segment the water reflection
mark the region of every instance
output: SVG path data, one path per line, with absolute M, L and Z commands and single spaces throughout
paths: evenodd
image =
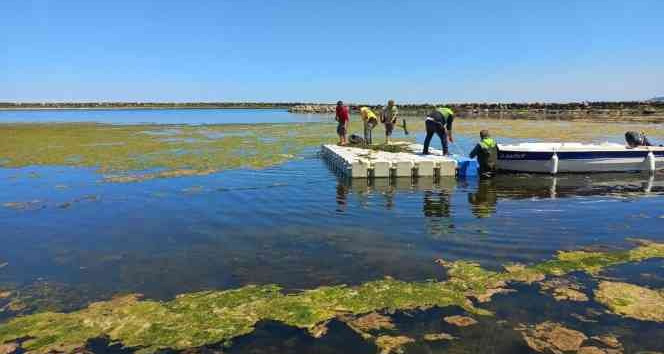
M 595 196 L 605 196 L 621 198 L 633 198 L 664 193 L 664 179 L 662 175 L 623 174 L 565 175 L 557 176 L 522 174 L 510 174 L 498 175 L 493 178 L 458 180 L 452 178 L 386 179 L 338 179 L 336 196 L 338 212 L 345 212 L 349 194 L 356 194 L 360 204 L 366 206 L 371 195 L 380 195 L 384 198 L 382 204 L 386 210 L 394 209 L 398 194 L 411 193 L 422 193 L 422 211 L 425 218 L 451 218 L 453 207 L 452 196 L 458 191 L 466 192 L 468 205 L 472 214 L 478 218 L 487 218 L 496 214 L 499 200 L 550 199 Z
M 664 192 L 664 179 L 660 176 L 637 174 L 624 174 L 569 175 L 553 176 L 521 174 L 512 174 L 498 175 L 493 178 L 479 180 L 476 195 L 471 198 L 489 201 L 495 199 L 550 199 L 583 196 L 631 196 L 635 197 Z
M 468 201 L 471 206 L 471 210 L 472 214 L 479 218 L 484 218 L 489 217 L 495 213 L 498 199 L 498 195 L 494 184 L 493 183 L 493 179 L 478 179 L 478 186 L 476 192 L 468 192 Z
M 336 196 L 337 209 L 335 210 L 338 212 L 343 212 L 346 210 L 347 206 L 347 198 L 349 191 L 349 187 L 347 184 L 341 183 L 337 183 Z
M 434 191 L 424 191 L 423 212 L 426 217 L 434 217 L 439 218 L 443 217 L 447 218 L 451 216 L 450 192 L 444 189 Z
M 395 198 L 397 194 L 423 192 L 424 197 L 423 206 L 423 212 L 426 217 L 450 217 L 450 197 L 457 185 L 457 181 L 452 178 L 437 179 L 429 178 L 421 178 L 411 179 L 407 178 L 393 179 L 348 179 L 340 177 L 337 182 L 336 189 L 337 212 L 344 212 L 348 204 L 348 194 L 354 194 L 357 198 L 361 206 L 368 206 L 368 201 L 370 196 L 380 195 L 382 198 L 382 203 L 386 210 L 392 210 L 396 205 Z

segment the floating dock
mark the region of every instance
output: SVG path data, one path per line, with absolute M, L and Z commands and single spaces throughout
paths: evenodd
M 435 149 L 430 149 L 430 155 L 420 154 L 424 147 L 420 144 L 405 144 L 407 148 L 414 152 L 389 152 L 362 148 L 350 147 L 328 144 L 322 146 L 321 155 L 331 166 L 345 176 L 351 178 L 387 178 L 410 177 L 434 177 L 455 176 L 457 172 L 457 160 L 442 155 L 442 151 Z

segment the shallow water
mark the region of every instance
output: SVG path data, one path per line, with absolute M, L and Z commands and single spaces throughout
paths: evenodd
M 329 118 L 330 115 L 312 114 L 293 114 L 284 109 L 101 109 L 97 110 L 85 109 L 65 109 L 61 110 L 0 110 L 0 123 L 37 123 L 90 122 L 112 124 L 225 124 L 314 122 Z
M 542 176 L 536 175 L 503 175 L 490 180 L 443 179 L 348 181 L 334 174 L 319 157 L 317 148 L 309 148 L 287 163 L 260 170 L 235 169 L 204 176 L 157 179 L 134 183 L 104 183 L 94 169 L 56 166 L 36 166 L 0 169 L 0 233 L 2 238 L 0 280 L 4 288 L 15 289 L 37 300 L 27 312 L 48 309 L 69 311 L 120 293 L 143 293 L 147 298 L 168 299 L 178 294 L 206 289 L 228 289 L 250 284 L 280 284 L 287 292 L 335 284 L 356 284 L 389 276 L 404 280 L 445 279 L 445 270 L 432 261 L 437 258 L 473 260 L 493 270 L 508 262 L 533 263 L 551 258 L 558 251 L 584 248 L 621 249 L 629 246 L 629 236 L 664 241 L 664 177 L 635 174 Z M 591 333 L 621 332 L 628 353 L 640 350 L 664 350 L 662 325 L 604 315 L 598 322 L 584 323 L 569 315 L 595 308 L 602 312 L 602 305 L 557 302 L 525 284 L 516 295 L 501 295 L 485 307 L 497 313 L 496 318 L 483 319 L 476 329 L 457 329 L 441 324 L 440 316 L 463 312 L 458 308 L 436 309 L 394 315 L 399 331 L 417 337 L 424 333 L 445 331 L 463 339 L 453 343 L 416 343 L 407 347 L 407 352 L 502 353 L 531 352 L 512 328 L 519 323 L 535 323 L 552 319 Z M 238 339 L 228 352 L 365 352 L 374 348 L 341 323 L 332 323 L 329 334 L 317 341 L 304 332 L 277 323 L 265 322 L 253 333 Z M 664 287 L 664 270 L 661 259 L 611 268 L 605 275 L 644 286 Z M 472 146 L 473 137 L 461 134 L 458 138 L 463 149 Z M 16 315 L 6 310 L 0 315 L 5 319 Z M 592 290 L 594 281 L 586 278 L 583 282 Z

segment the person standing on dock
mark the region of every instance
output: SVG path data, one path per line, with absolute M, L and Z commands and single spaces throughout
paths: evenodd
M 372 145 L 372 131 L 374 127 L 378 124 L 378 119 L 376 115 L 370 108 L 366 107 L 361 107 L 359 111 L 360 111 L 360 115 L 362 119 L 364 128 L 364 140 L 367 145 Z
M 453 143 L 452 129 L 452 125 L 454 118 L 454 113 L 450 108 L 444 107 L 434 109 L 431 113 L 429 113 L 425 121 L 426 133 L 424 144 L 423 154 L 429 154 L 429 148 L 431 140 L 435 133 L 440 138 L 444 156 L 449 154 L 448 141 Z
M 385 143 L 389 144 L 390 135 L 391 136 L 397 121 L 398 117 L 398 110 L 395 104 L 394 100 L 389 100 L 387 106 L 383 111 L 381 115 L 381 121 L 385 126 L 385 134 L 386 138 Z
M 496 142 L 491 138 L 488 130 L 480 130 L 480 141 L 471 152 L 469 156 L 471 158 L 477 157 L 481 176 L 490 177 L 495 173 L 496 168 L 498 151 Z
M 338 101 L 337 103 L 335 120 L 338 122 L 337 129 L 337 133 L 339 137 L 339 145 L 346 145 L 347 143 L 346 135 L 349 127 L 349 119 L 350 121 L 349 112 L 349 108 L 346 106 L 344 106 L 342 101 Z

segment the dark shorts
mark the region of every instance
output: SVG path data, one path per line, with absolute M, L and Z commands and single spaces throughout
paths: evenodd
M 392 123 L 385 123 L 385 126 L 386 136 L 391 136 L 394 129 L 394 124 Z
M 341 136 L 345 136 L 347 132 L 346 133 L 346 129 L 345 124 L 338 124 L 337 129 L 337 134 Z

